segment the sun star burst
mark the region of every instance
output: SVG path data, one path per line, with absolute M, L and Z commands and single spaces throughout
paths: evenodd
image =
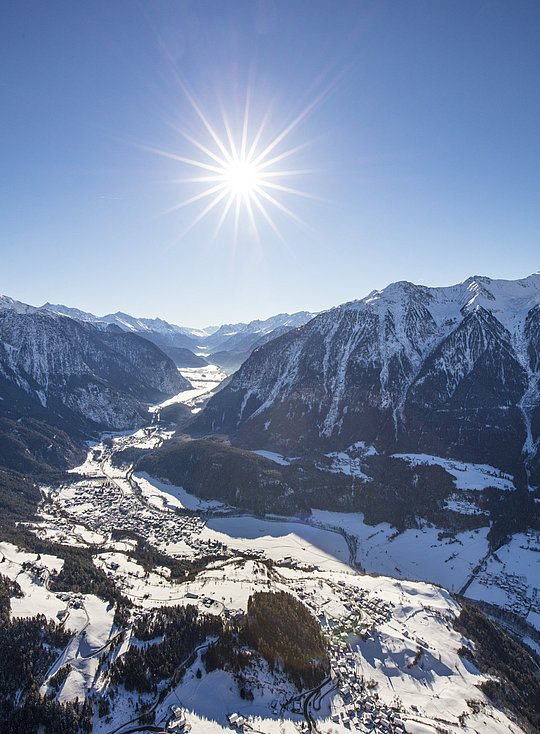
M 228 218 L 232 217 L 234 222 L 234 238 L 237 238 L 241 217 L 247 215 L 253 233 L 259 238 L 257 219 L 262 219 L 281 240 L 284 240 L 272 216 L 278 212 L 306 225 L 288 206 L 283 203 L 283 199 L 292 196 L 319 198 L 304 191 L 284 185 L 283 179 L 313 172 L 312 169 L 298 169 L 283 167 L 283 162 L 313 142 L 308 141 L 288 147 L 284 145 L 287 138 L 319 101 L 318 97 L 287 125 L 263 144 L 269 113 L 266 114 L 254 133 L 250 129 L 250 94 L 246 94 L 246 99 L 240 133 L 235 136 L 222 108 L 223 135 L 216 130 L 188 90 L 182 85 L 185 94 L 203 126 L 202 133 L 198 138 L 175 126 L 176 131 L 198 152 L 188 156 L 151 148 L 147 149 L 197 170 L 198 175 L 174 180 L 174 182 L 201 186 L 202 190 L 168 209 L 165 214 L 193 204 L 202 207 L 180 235 L 181 237 L 214 211 L 220 211 L 214 234 L 215 238 Z

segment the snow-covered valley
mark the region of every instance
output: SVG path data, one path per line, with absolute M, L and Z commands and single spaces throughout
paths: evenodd
M 112 581 L 132 610 L 123 620 L 115 617 L 115 607 L 94 594 L 52 591 L 48 580 L 63 569 L 62 558 L 26 553 L 7 543 L 1 544 L 0 572 L 19 584 L 23 596 L 11 600 L 11 618 L 31 616 L 38 610 L 70 631 L 71 639 L 39 682 L 42 694 L 50 693 L 60 702 L 91 697 L 96 703 L 91 724 L 95 732 L 145 731 L 143 712 L 156 731 L 224 732 L 234 729 L 272 733 L 308 730 L 322 732 L 518 732 L 523 730 L 478 688 L 489 679 L 462 655 L 462 647 L 475 647 L 456 628 L 461 606 L 449 592 L 465 591 L 468 597 L 489 602 L 508 612 L 507 626 L 516 633 L 518 619 L 532 626 L 519 634 L 537 652 L 540 615 L 538 592 L 538 533 L 519 534 L 495 553 L 490 552 L 485 528 L 450 535 L 428 524 L 398 533 L 390 524 L 367 525 L 362 514 L 316 510 L 308 517 L 256 517 L 219 502 L 204 500 L 116 461 L 115 454 L 131 449 L 151 449 L 169 440 L 173 431 L 157 418 L 151 426 L 133 433 L 108 434 L 90 447 L 85 463 L 72 470 L 76 481 L 44 487 L 40 517 L 30 528 L 39 537 L 76 548 L 91 548 L 94 566 Z M 166 678 L 147 694 L 112 684 L 109 672 L 129 652 L 163 641 L 159 635 L 144 642 L 136 637 L 137 622 L 151 617 L 160 609 L 194 606 L 199 612 L 230 621 L 244 616 L 252 593 L 285 590 L 303 602 L 320 623 L 330 648 L 330 674 L 316 690 L 299 692 L 279 669 L 272 671 L 260 657 L 253 660 L 241 676 L 252 700 L 241 694 L 237 676 L 227 669 L 206 672 L 202 657 L 211 640 L 207 640 L 186 660 L 178 680 Z M 193 389 L 171 399 L 194 411 L 219 382 L 217 372 L 188 370 Z M 464 492 L 486 481 L 492 468 L 455 464 Z M 135 552 L 139 539 L 162 554 L 152 568 Z M 355 471 L 350 458 L 345 454 L 334 457 L 333 471 Z M 278 465 L 296 460 L 260 452 Z M 409 462 L 429 460 L 425 457 L 408 456 Z M 184 564 L 180 575 L 174 563 Z M 501 477 L 502 492 L 508 479 Z

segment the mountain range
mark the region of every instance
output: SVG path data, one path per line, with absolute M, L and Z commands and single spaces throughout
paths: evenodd
M 308 312 L 300 312 L 293 314 L 282 313 L 264 320 L 255 320 L 248 323 L 229 324 L 211 327 L 200 330 L 171 324 L 159 318 L 151 319 L 134 317 L 122 312 L 99 317 L 87 312 L 57 304 L 46 303 L 40 308 L 92 324 L 101 329 L 114 325 L 124 331 L 136 333 L 154 343 L 170 356 L 178 367 L 201 367 L 208 363 L 217 364 L 229 374 L 235 371 L 255 348 L 280 335 L 309 321 L 315 315 Z M 22 308 L 26 304 L 21 304 L 17 307 Z M 13 299 L 7 299 L 14 305 Z
M 401 281 L 318 315 L 309 322 L 257 348 L 197 418 L 190 431 L 196 436 L 224 432 L 239 446 L 281 451 L 291 455 L 301 450 L 339 451 L 361 440 L 386 453 L 404 452 L 425 453 L 488 464 L 515 475 L 518 482 L 540 484 L 539 448 L 540 438 L 540 272 L 515 282 L 474 276 L 455 286 L 431 288 Z
M 267 320 L 209 328 L 198 332 L 157 319 L 139 319 L 120 313 L 101 318 L 62 306 L 32 307 L 5 296 L 0 298 L 0 415 L 6 420 L 28 419 L 59 428 L 74 438 L 100 430 L 124 430 L 136 428 L 148 421 L 147 403 L 161 400 L 190 386 L 156 341 L 190 340 L 210 361 L 220 354 L 243 363 L 184 430 L 196 438 L 218 436 L 242 449 L 276 451 L 288 456 L 315 456 L 320 470 L 325 455 L 362 446 L 381 487 L 385 484 L 381 461 L 368 458 L 373 455 L 425 454 L 488 465 L 513 477 L 517 488 L 540 485 L 539 451 L 540 437 L 540 276 L 539 272 L 521 280 L 494 280 L 478 275 L 454 286 L 431 288 L 401 281 L 315 316 L 307 312 L 278 315 Z M 168 467 L 187 453 L 170 446 L 166 452 Z M 323 474 L 317 480 L 321 497 L 333 483 Z M 286 496 L 291 484 L 288 477 L 280 479 Z M 236 460 L 254 465 L 245 455 L 235 454 Z M 288 501 L 290 507 L 309 506 L 309 497 L 299 505 Z M 197 443 L 188 461 L 196 462 Z M 199 455 L 209 458 L 206 444 Z M 206 483 L 211 492 L 211 476 Z

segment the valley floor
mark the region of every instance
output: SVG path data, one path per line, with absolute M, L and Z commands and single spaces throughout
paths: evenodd
M 57 693 L 58 701 L 108 698 L 110 711 L 94 714 L 93 732 L 118 734 L 141 730 L 140 707 L 146 704 L 156 724 L 152 731 L 173 731 L 172 720 L 178 715 L 193 732 L 223 732 L 238 728 L 233 713 L 244 717 L 244 731 L 286 734 L 307 729 L 327 734 L 347 732 L 518 732 L 523 730 L 492 704 L 479 687 L 487 678 L 457 652 L 470 644 L 452 626 L 461 609 L 450 593 L 466 589 L 467 596 L 495 604 L 540 630 L 538 555 L 540 539 L 535 533 L 518 535 L 494 554 L 489 552 L 486 528 L 445 537 L 438 528 L 427 526 L 398 534 L 390 525 L 367 526 L 362 515 L 315 511 L 309 520 L 276 517 L 256 518 L 215 502 L 200 500 L 176 486 L 113 464 L 114 454 L 124 448 L 153 448 L 168 438 L 171 430 L 156 421 L 151 427 L 92 445 L 85 463 L 74 471 L 84 478 L 69 485 L 44 487 L 41 517 L 31 528 L 37 535 L 64 544 L 92 549 L 94 562 L 134 606 L 131 622 L 114 624 L 114 607 L 91 594 L 50 591 L 49 578 L 63 568 L 62 558 L 26 553 L 7 543 L 0 544 L 0 573 L 18 582 L 24 595 L 11 601 L 11 617 L 28 617 L 39 611 L 72 631 L 72 638 L 40 683 L 42 693 L 52 691 L 50 679 L 64 668 L 68 672 Z M 261 659 L 245 673 L 254 700 L 243 699 L 233 674 L 219 669 L 207 674 L 200 658 L 206 643 L 185 663 L 182 681 L 170 686 L 168 681 L 148 695 L 118 687 L 112 692 L 106 670 L 131 647 L 144 644 L 134 636 L 134 621 L 159 606 L 194 605 L 202 611 L 231 618 L 246 611 L 248 597 L 256 590 L 286 590 L 301 599 L 319 620 L 331 649 L 331 674 L 319 689 L 300 694 L 282 674 L 271 671 Z M 138 537 L 167 557 L 193 564 L 194 572 L 179 581 L 165 563 L 149 570 L 133 554 Z M 205 368 L 183 371 L 195 387 L 173 399 L 197 410 L 207 390 L 216 388 L 219 375 Z M 537 645 L 533 635 L 525 640 L 533 647 Z

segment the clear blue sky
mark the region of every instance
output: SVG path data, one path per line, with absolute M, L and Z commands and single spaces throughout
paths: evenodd
M 52 0 L 4 0 L 0 6 L 0 202 L 1 292 L 30 303 L 60 302 L 102 314 L 118 310 L 195 326 L 265 317 L 281 311 L 322 310 L 402 279 L 433 285 L 450 284 L 473 274 L 515 278 L 540 270 L 540 2 L 536 0 L 324 0 Z M 322 99 L 289 135 L 280 150 L 312 141 L 286 161 L 288 167 L 317 170 L 282 182 L 321 197 L 323 201 L 283 194 L 280 200 L 309 226 L 302 226 L 274 208 L 271 213 L 286 243 L 258 216 L 259 242 L 243 215 L 235 247 L 229 219 L 213 241 L 218 208 L 178 240 L 179 235 L 203 207 L 206 199 L 160 217 L 164 211 L 202 190 L 199 185 L 171 182 L 195 173 L 185 164 L 153 154 L 147 148 L 160 148 L 185 157 L 201 156 L 174 126 L 207 144 L 210 140 L 178 81 L 191 91 L 221 135 L 221 103 L 237 132 L 247 86 L 252 89 L 252 120 L 260 120 L 271 104 L 265 136 L 271 139 L 323 92 Z

